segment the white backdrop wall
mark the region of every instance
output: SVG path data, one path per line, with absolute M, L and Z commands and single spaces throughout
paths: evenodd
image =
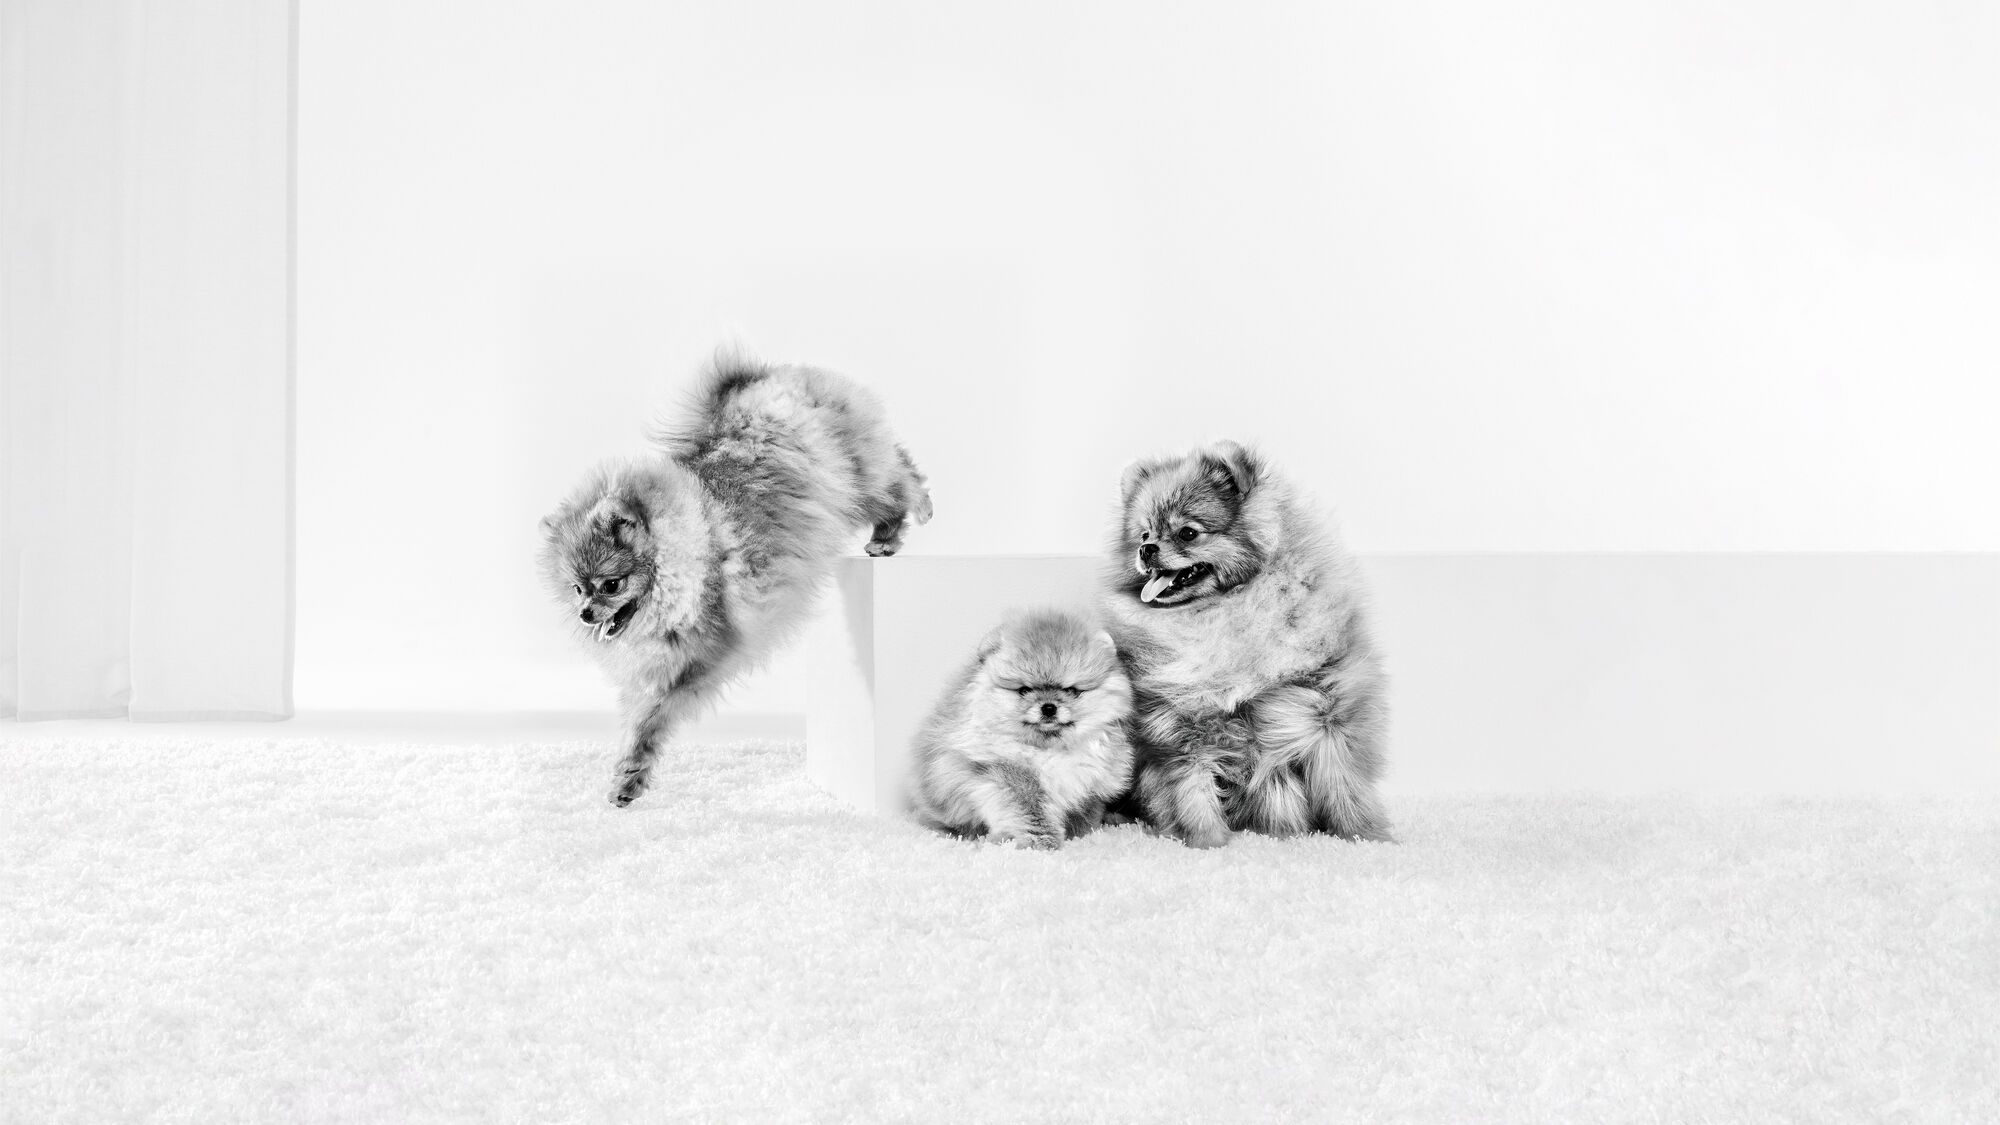
M 1256 440 L 1338 510 L 1362 552 L 1989 551 L 2000 549 L 2000 317 L 1999 9 L 1990 4 L 1562 4 L 974 5 L 306 0 L 300 19 L 299 244 L 299 705 L 303 708 L 607 707 L 610 693 L 565 642 L 531 568 L 535 522 L 592 458 L 638 449 L 643 425 L 721 338 L 848 371 L 877 386 L 934 485 L 939 516 L 910 546 L 931 553 L 1095 551 L 1122 463 L 1224 434 Z M 745 707 L 784 698 L 775 680 L 745 693 Z
M 0 0 L 0 717 L 283 718 L 290 714 L 292 631 L 292 6 L 267 0 L 213 0 L 198 4 Z

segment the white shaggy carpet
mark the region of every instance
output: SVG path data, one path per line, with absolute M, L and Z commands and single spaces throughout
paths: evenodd
M 669 784 L 622 813 L 601 802 L 609 755 L 602 745 L 431 746 L 35 739 L 8 734 L 0 749 L 0 1109 L 6 1121 L 835 1120 L 2000 1121 L 2000 800 L 1893 802 L 1491 798 L 1395 800 L 1401 846 L 1251 839 L 1202 854 L 1125 826 L 1046 855 L 967 844 L 842 811 L 802 780 L 798 745 L 677 748 L 661 764 Z

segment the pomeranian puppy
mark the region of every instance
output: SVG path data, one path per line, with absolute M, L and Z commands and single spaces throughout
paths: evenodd
M 610 800 L 621 808 L 643 793 L 660 746 L 681 724 L 715 701 L 729 682 L 763 662 L 805 619 L 830 567 L 857 527 L 870 527 L 869 555 L 893 555 L 909 520 L 925 523 L 933 513 L 924 478 L 892 435 L 877 400 L 858 384 L 830 372 L 799 366 L 770 366 L 726 353 L 718 355 L 697 385 L 685 422 L 656 432 L 654 455 L 601 463 L 542 524 L 541 566 L 552 593 L 567 606 L 592 652 L 619 689 L 624 723 L 623 750 Z
M 1107 805 L 1130 787 L 1132 751 L 1126 730 L 1133 694 L 1110 635 L 1068 614 L 1042 611 L 1012 617 L 986 636 L 973 659 L 938 703 L 915 746 L 916 776 L 912 802 L 919 819 L 934 829 L 1039 848 L 1058 848 L 1064 838 L 1087 833 L 1101 822 Z
M 1385 680 L 1366 624 L 1355 564 L 1285 482 L 1256 455 L 1231 441 L 1175 458 L 1134 463 L 1122 480 L 1122 511 L 1107 572 L 1106 618 L 1131 675 L 1136 696 L 1137 801 L 1157 828 L 1197 847 L 1219 846 L 1237 829 L 1279 835 L 1318 831 L 1356 839 L 1391 840 L 1391 827 L 1374 790 L 1383 762 L 1386 719 Z

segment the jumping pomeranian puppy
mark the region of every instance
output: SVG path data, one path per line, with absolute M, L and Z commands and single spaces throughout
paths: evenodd
M 1042 611 L 1010 618 L 984 638 L 976 655 L 939 702 L 917 741 L 913 805 L 920 820 L 935 829 L 1039 848 L 1058 848 L 1063 838 L 1090 832 L 1102 819 L 1107 805 L 1130 787 L 1132 752 L 1125 727 L 1131 712 L 1131 687 L 1109 634 L 1065 613 Z
M 925 523 L 933 512 L 923 477 L 890 432 L 877 400 L 860 385 L 831 372 L 796 366 L 769 366 L 725 353 L 712 362 L 693 394 L 689 419 L 655 434 L 656 454 L 600 464 L 543 524 L 542 569 L 553 593 L 571 610 L 598 661 L 620 688 L 625 734 L 611 802 L 624 807 L 644 791 L 659 747 L 682 723 L 709 705 L 732 680 L 760 664 L 805 618 L 830 567 L 857 527 L 872 527 L 869 555 L 893 555 L 909 520 Z
M 1386 716 L 1384 676 L 1366 624 L 1355 565 L 1284 481 L 1257 456 L 1230 441 L 1177 458 L 1135 463 L 1124 474 L 1122 515 L 1113 544 L 1104 611 L 1134 683 L 1138 764 L 1135 795 L 1154 826 L 1197 847 L 1221 846 L 1235 828 L 1277 835 L 1322 831 L 1353 839 L 1390 840 L 1392 829 L 1374 790 L 1383 762 Z

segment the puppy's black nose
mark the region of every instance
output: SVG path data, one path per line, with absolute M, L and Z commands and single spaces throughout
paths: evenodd
M 1056 704 L 1049 702 L 1044 702 L 1040 708 L 1040 713 L 1044 719 L 1054 719 L 1057 715 L 1058 709 Z
M 595 624 L 597 619 L 596 610 L 592 607 L 587 606 L 580 610 L 579 615 L 582 621 L 586 623 Z
M 1154 562 L 1159 552 L 1158 545 L 1151 543 L 1141 544 L 1138 551 L 1141 562 L 1149 565 Z

